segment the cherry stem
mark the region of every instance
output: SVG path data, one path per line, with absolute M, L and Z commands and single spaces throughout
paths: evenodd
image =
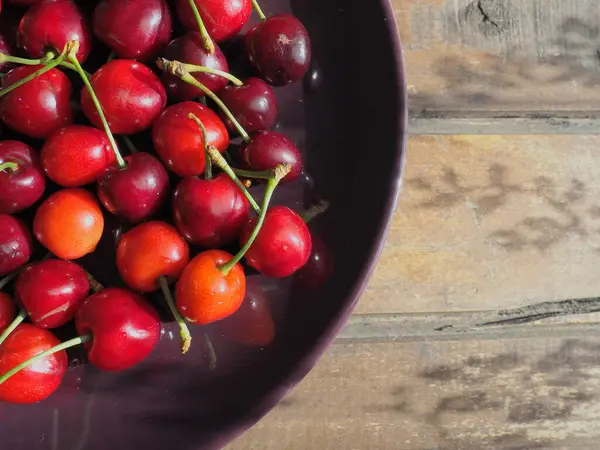
M 0 165 L 0 172 L 5 171 L 9 172 L 13 172 L 17 171 L 19 167 L 17 163 L 8 161 L 1 164 Z
M 302 219 L 305 223 L 309 223 L 313 219 L 327 211 L 330 205 L 329 201 L 324 200 L 320 200 L 320 201 L 306 210 L 300 215 Z
M 90 288 L 94 293 L 98 293 L 104 289 L 104 285 L 99 282 L 91 273 L 84 269 L 87 278 L 90 286 Z
M 8 63 L 24 65 L 37 65 L 46 64 L 57 56 L 55 52 L 47 52 L 43 58 L 37 59 L 32 59 L 22 58 L 0 53 L 0 63 Z M 66 61 L 61 61 L 60 66 L 70 69 L 75 71 L 75 67 L 70 63 Z M 85 72 L 88 77 L 92 74 Z
M 198 72 L 211 74 L 219 76 L 224 78 L 231 82 L 237 86 L 242 86 L 243 82 L 238 78 L 231 74 L 227 72 L 216 69 L 211 68 L 204 66 L 190 64 L 186 63 L 182 63 L 183 66 L 188 73 L 196 73 Z
M 16 278 L 20 271 L 16 271 L 8 275 L 1 279 L 0 280 L 0 291 L 14 279 Z
M 223 156 L 214 146 L 210 145 L 207 150 L 210 158 L 215 165 L 216 165 L 228 175 L 236 185 L 242 192 L 250 204 L 257 214 L 261 214 L 261 209 L 244 185 L 239 179 L 236 175 Z
M 118 168 L 122 170 L 127 167 L 119 151 L 103 111 L 102 107 L 90 82 L 77 59 L 76 55 L 79 45 L 78 41 L 69 41 L 67 44 L 68 48 L 67 55 L 67 59 L 72 63 L 82 79 L 94 104 L 103 126 L 105 132 L 108 138 L 116 158 Z
M 214 370 L 217 364 L 217 359 L 215 350 L 211 340 L 207 333 L 204 333 L 204 345 L 206 354 L 207 362 L 209 369 Z
M 0 335 L 0 346 L 17 326 L 23 322 L 23 320 L 29 315 L 25 309 L 21 309 L 18 314 L 12 322 Z
M 131 140 L 128 136 L 121 136 L 131 155 L 139 152 Z
M 252 0 L 252 5 L 255 10 L 257 13 L 261 21 L 267 20 L 266 19 L 266 17 L 263 12 L 260 6 L 259 5 L 257 0 Z
M 210 98 L 211 98 L 224 113 L 232 123 L 241 137 L 246 142 L 250 142 L 251 138 L 224 103 L 209 89 L 203 84 L 194 78 L 187 70 L 184 64 L 178 61 L 171 61 L 163 59 L 159 59 L 157 62 L 158 67 L 179 78 L 183 81 L 201 90 Z
M 247 178 L 264 179 L 269 179 L 272 175 L 272 170 L 260 171 L 255 171 L 232 168 L 233 171 L 236 175 Z
M 0 91 L 0 98 L 11 92 L 21 86 L 38 77 L 51 70 L 60 64 L 64 60 L 65 56 L 65 51 L 59 55 L 59 56 L 48 63 L 43 67 L 27 76 L 17 81 L 11 85 L 5 88 Z
M 212 162 L 208 152 L 209 145 L 206 129 L 201 121 L 192 113 L 188 114 L 188 118 L 192 120 L 197 124 L 201 131 L 204 149 L 205 157 L 205 180 L 212 180 Z
M 262 207 L 255 226 L 247 241 L 237 254 L 228 262 L 218 267 L 219 270 L 226 276 L 227 276 L 230 270 L 241 260 L 252 245 L 259 233 L 264 221 L 272 195 L 279 182 L 291 171 L 291 165 L 283 163 L 273 168 L 271 177 L 268 179 L 263 201 Z
M 189 0 L 189 3 L 195 17 L 201 35 L 204 43 L 205 48 L 209 55 L 213 53 L 215 49 L 214 44 L 206 28 L 199 11 L 195 2 L 195 0 Z
M 38 354 L 31 358 L 21 363 L 9 371 L 0 376 L 0 385 L 6 381 L 11 377 L 23 369 L 41 359 L 66 349 L 83 344 L 91 340 L 92 336 L 88 334 L 77 337 L 64 342 L 50 349 Z
M 165 276 L 161 276 L 158 280 L 165 299 L 171 312 L 178 324 L 180 329 L 181 345 L 181 353 L 184 354 L 188 351 L 191 345 L 192 338 L 186 322 L 177 309 L 166 278 Z

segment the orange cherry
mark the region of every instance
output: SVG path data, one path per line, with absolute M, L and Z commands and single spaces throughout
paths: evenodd
M 99 205 L 92 194 L 82 188 L 67 188 L 54 193 L 43 202 L 37 210 L 34 218 L 33 229 L 35 237 L 52 253 L 61 259 L 70 260 L 80 258 L 94 251 L 103 233 L 104 221 Z

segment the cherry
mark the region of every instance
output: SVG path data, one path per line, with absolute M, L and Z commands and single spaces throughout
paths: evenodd
M 80 266 L 72 262 L 55 259 L 49 259 L 33 263 L 25 267 L 17 279 L 15 286 L 15 297 L 23 306 L 33 324 L 41 328 L 55 328 L 63 325 L 72 320 L 77 310 L 88 295 L 90 287 L 86 273 Z
M 216 113 L 207 107 L 196 102 L 183 102 L 168 107 L 155 122 L 152 132 L 154 146 L 159 156 L 168 168 L 181 177 L 201 175 L 205 168 L 205 158 L 201 131 L 195 122 L 187 118 L 191 113 L 198 118 L 205 126 L 209 143 L 222 152 L 226 151 L 229 144 L 229 136 L 225 126 Z
M 210 36 L 214 41 L 219 42 L 226 40 L 232 37 L 240 31 L 249 18 L 252 10 L 251 0 L 193 0 L 199 11 L 207 31 Z M 195 31 L 199 28 L 189 0 L 176 0 L 176 7 L 179 18 L 186 29 Z
M 59 386 L 67 369 L 67 358 L 65 350 L 56 353 L 41 357 L 36 364 L 31 364 L 0 384 L 0 401 L 25 404 L 36 403 L 50 396 Z M 13 332 L 0 346 L 0 373 L 5 373 L 31 358 L 60 344 L 60 342 L 52 333 L 29 324 L 21 324 Z
M 13 55 L 14 51 L 13 47 L 9 40 L 0 32 L 0 53 L 7 55 Z M 0 73 L 4 73 L 11 65 L 7 62 L 0 62 Z
M 245 256 L 249 265 L 265 275 L 271 277 L 285 277 L 291 275 L 306 264 L 311 252 L 311 235 L 306 225 L 300 216 L 292 210 L 283 206 L 275 206 L 268 211 L 262 227 L 256 239 Z M 257 219 L 252 217 L 242 231 L 240 242 L 243 245 L 248 241 L 250 234 L 255 227 Z
M 196 32 L 188 32 L 183 36 L 173 40 L 168 46 L 165 52 L 165 57 L 169 60 L 175 60 L 190 64 L 206 67 L 210 69 L 216 69 L 225 72 L 229 71 L 228 62 L 218 46 L 215 46 L 214 52 L 210 53 L 205 49 L 201 35 Z M 179 101 L 189 100 L 206 95 L 203 91 L 183 81 L 167 72 L 163 72 L 162 79 L 167 90 L 173 98 Z M 213 91 L 218 91 L 226 85 L 228 80 L 221 76 L 214 74 L 203 72 L 196 72 L 191 75 L 202 83 L 209 89 Z
M 333 259 L 325 243 L 319 236 L 312 234 L 312 249 L 307 263 L 295 273 L 294 282 L 294 286 L 303 290 L 315 290 L 319 288 L 332 276 L 334 269 Z
M 164 50 L 171 37 L 172 25 L 170 10 L 165 0 L 102 0 L 97 5 L 94 11 L 93 22 L 93 27 L 95 35 L 113 50 L 118 57 L 128 59 L 151 60 Z
M 303 168 L 302 158 L 297 148 L 287 137 L 280 133 L 273 131 L 261 131 L 252 136 L 251 142 L 242 144 L 239 152 L 242 163 L 247 169 L 260 171 L 270 169 L 281 163 L 288 163 L 291 167 L 291 171 L 283 181 L 287 182 L 295 180 L 302 172 Z
M 18 141 L 9 140 L 0 142 L 0 213 L 14 213 L 29 207 L 39 200 L 43 194 L 46 186 L 44 174 L 38 160 L 37 153 L 29 146 Z
M 222 173 L 210 180 L 205 180 L 194 177 L 186 177 L 180 182 L 175 191 L 173 199 L 173 207 L 176 226 L 180 232 L 190 243 L 209 248 L 221 247 L 232 242 L 237 238 L 248 217 L 250 206 L 248 201 L 234 182 L 226 174 Z
M 51 252 L 59 258 L 70 260 L 79 258 L 94 251 L 102 235 L 104 224 L 102 213 L 93 195 L 80 188 L 67 188 L 54 193 L 45 200 L 38 208 L 34 217 L 33 229 L 35 237 Z
M 7 126 L 20 133 L 33 138 L 44 139 L 56 130 L 73 122 L 73 113 L 70 105 L 71 83 L 66 75 L 58 69 L 54 68 L 6 94 L 0 101 L 0 117 Z M 20 66 L 7 73 L 2 80 L 2 89 L 5 89 L 42 68 L 44 66 Z
M 0 292 L 0 333 L 10 325 L 14 318 L 16 313 L 16 309 L 11 297 L 7 293 Z
M 111 61 L 103 66 L 91 77 L 90 82 L 96 94 L 105 114 L 111 131 L 116 134 L 133 134 L 144 130 L 152 125 L 166 104 L 166 92 L 159 79 L 148 67 L 136 61 L 120 59 Z M 84 88 L 81 95 L 81 103 L 84 113 L 94 126 L 102 128 L 102 122 L 88 90 Z
M 64 187 L 76 187 L 95 182 L 111 164 L 115 164 L 115 157 L 106 134 L 96 128 L 79 125 L 72 125 L 61 129 L 50 135 L 44 144 L 40 154 L 43 167 L 48 177 L 57 184 Z
M 19 27 L 19 45 L 33 58 L 41 58 L 48 49 L 61 53 L 68 41 L 79 41 L 79 47 L 76 58 L 83 63 L 90 54 L 92 39 L 88 24 L 75 3 L 71 0 L 41 0 L 30 7 L 21 20 Z
M 127 369 L 143 361 L 152 351 L 159 341 L 161 327 L 159 317 L 155 309 L 140 295 L 125 289 L 115 288 L 107 288 L 88 297 L 76 313 L 75 324 L 79 335 L 86 335 L 91 334 L 92 339 L 85 344 L 90 362 L 99 369 L 107 371 L 118 371 Z
M 26 263 L 31 256 L 33 244 L 31 234 L 23 222 L 15 217 L 5 214 L 0 214 L 0 276 L 6 275 L 18 269 Z
M 159 211 L 167 199 L 169 188 L 169 178 L 166 170 L 160 161 L 148 153 L 141 152 L 133 154 L 125 158 L 126 168 L 120 169 L 115 166 L 108 168 L 98 183 L 98 196 L 101 202 L 108 211 L 131 223 L 137 223 L 150 218 Z
M 277 120 L 278 110 L 277 100 L 271 87 L 261 79 L 252 77 L 246 80 L 242 86 L 228 85 L 223 88 L 220 92 L 220 97 L 223 102 L 236 118 L 244 129 L 249 133 L 271 129 Z M 235 132 L 235 127 L 221 110 L 220 114 L 230 131 Z
M 302 78 L 309 68 L 311 60 L 311 45 L 308 32 L 298 19 L 290 15 L 283 14 L 270 17 L 248 31 L 245 37 L 245 49 L 251 64 L 261 77 L 268 83 L 274 86 L 282 86 L 296 81 Z

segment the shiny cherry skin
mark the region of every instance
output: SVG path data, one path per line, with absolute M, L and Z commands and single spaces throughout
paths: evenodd
M 45 357 L 28 366 L 0 385 L 0 401 L 22 404 L 29 404 L 36 403 L 50 396 L 59 386 L 67 369 L 68 362 L 66 352 L 63 350 Z M 50 331 L 42 329 L 29 324 L 20 324 L 7 338 L 0 346 L 0 373 L 4 373 L 33 357 L 60 344 L 60 342 Z
M 260 171 L 267 170 L 274 168 L 277 164 L 286 163 L 290 164 L 292 168 L 290 172 L 283 178 L 282 182 L 289 182 L 295 180 L 303 172 L 303 163 L 300 153 L 294 144 L 283 134 L 273 131 L 261 131 L 252 136 L 251 142 L 243 144 L 239 149 L 239 153 L 242 164 L 247 169 Z
M 160 158 L 170 170 L 182 177 L 199 175 L 203 173 L 205 168 L 205 153 L 201 130 L 196 123 L 187 117 L 192 112 L 203 124 L 206 130 L 209 143 L 214 146 L 221 152 L 226 151 L 230 141 L 226 127 L 217 114 L 207 107 L 201 104 L 193 102 L 183 102 L 168 107 L 155 122 L 152 132 L 154 147 Z
M 115 156 L 105 132 L 93 127 L 78 125 L 71 125 L 58 130 L 50 135 L 44 144 L 40 154 L 42 165 L 47 176 L 58 185 L 65 187 L 77 187 L 96 182 L 110 165 L 115 164 Z
M 70 260 L 80 258 L 94 251 L 103 233 L 104 221 L 99 205 L 93 195 L 87 191 L 80 188 L 68 188 L 57 191 L 46 199 L 38 208 L 34 217 L 33 229 L 35 237 L 52 253 L 62 259 Z
M 217 248 L 229 244 L 237 239 L 248 218 L 250 206 L 248 201 L 240 190 L 226 174 L 221 173 L 211 180 L 207 180 L 194 177 L 187 177 L 181 180 L 174 193 L 173 204 L 175 223 L 180 233 L 191 243 L 207 248 Z
M 19 45 L 33 58 L 43 57 L 47 49 L 52 49 L 59 53 L 63 50 L 68 41 L 79 41 L 79 48 L 76 55 L 78 60 L 82 63 L 87 59 L 91 50 L 92 38 L 89 25 L 74 1 L 70 0 L 41 0 L 30 7 L 21 20 L 19 27 Z
M 13 47 L 9 40 L 3 35 L 5 34 L 0 33 L 0 53 L 8 55 L 13 55 L 14 51 Z M 0 63 L 0 73 L 4 73 L 9 69 L 10 65 L 9 63 Z
M 93 17 L 93 29 L 96 36 L 113 50 L 119 58 L 147 61 L 152 60 L 162 52 L 170 40 L 172 29 L 171 13 L 165 0 L 102 0 L 96 6 Z
M 13 272 L 25 264 L 31 258 L 33 244 L 31 234 L 23 222 L 15 217 L 7 214 L 0 214 L 0 276 L 4 276 Z
M 166 201 L 169 190 L 169 178 L 166 170 L 161 162 L 156 158 L 148 153 L 139 152 L 125 157 L 126 168 L 120 170 L 116 165 L 108 168 L 98 183 L 98 196 L 101 202 L 108 211 L 131 223 L 138 223 L 150 218 L 159 211 Z
M 63 325 L 72 320 L 76 312 L 88 295 L 90 287 L 86 273 L 80 266 L 72 262 L 56 259 L 49 259 L 30 264 L 24 268 L 17 280 L 15 286 L 15 297 L 26 310 L 32 323 L 41 328 L 55 328 Z
M 213 69 L 217 69 L 225 72 L 229 72 L 228 64 L 225 56 L 216 44 L 213 54 L 209 54 L 204 47 L 202 39 L 198 32 L 188 32 L 184 36 L 174 39 L 167 47 L 164 57 L 169 60 L 174 60 L 189 64 L 204 66 Z M 181 101 L 192 100 L 205 95 L 203 91 L 182 81 L 178 78 L 165 71 L 162 75 L 162 80 L 170 96 L 177 101 Z M 218 91 L 228 84 L 228 80 L 220 76 L 206 73 L 196 72 L 191 75 L 202 83 L 209 89 L 214 92 Z
M 72 123 L 73 119 L 73 112 L 70 104 L 71 88 L 71 83 L 66 75 L 60 70 L 55 68 L 21 86 L 4 96 L 0 101 L 0 119 L 10 128 L 31 138 L 44 139 L 56 130 Z M 2 80 L 1 85 L 4 89 L 41 68 L 43 66 L 20 66 L 8 72 Z
M 266 276 L 277 278 L 286 277 L 292 274 L 305 265 L 310 256 L 312 244 L 310 232 L 301 217 L 295 211 L 283 206 L 274 206 L 267 211 L 265 219 L 256 239 L 245 256 L 248 264 Z M 240 244 L 244 245 L 256 224 L 256 218 L 252 218 L 247 223 L 241 234 Z
M 128 135 L 140 132 L 151 126 L 166 105 L 166 92 L 159 79 L 148 67 L 134 60 L 117 59 L 107 63 L 94 73 L 90 80 L 92 86 L 102 106 L 111 130 L 114 134 L 121 134 Z M 88 91 L 84 86 L 81 96 L 81 103 L 83 111 L 92 124 L 97 127 L 102 129 L 102 124 Z
M 295 273 L 293 286 L 303 290 L 315 290 L 323 286 L 328 279 L 333 275 L 334 269 L 333 257 L 325 243 L 318 235 L 311 234 L 312 244 L 312 248 L 310 256 L 306 264 Z
M 5 169 L 0 172 L 0 213 L 15 213 L 31 206 L 40 199 L 44 192 L 46 185 L 43 170 L 38 160 L 37 154 L 30 146 L 18 141 L 9 140 L 5 141 L 0 141 L 0 164 L 7 162 L 11 162 L 17 165 L 17 169 Z
M 311 45 L 308 32 L 298 19 L 290 15 L 283 14 L 270 17 L 248 31 L 245 37 L 245 44 L 246 52 L 251 64 L 261 78 L 271 85 L 276 86 L 283 86 L 294 82 L 302 78 L 309 68 L 311 60 Z
M 217 268 L 232 259 L 232 255 L 221 250 L 208 250 L 195 256 L 184 269 L 176 285 L 176 306 L 185 319 L 191 322 L 199 324 L 206 324 L 226 318 L 238 310 L 244 298 L 246 289 L 246 278 L 242 266 L 238 263 L 225 275 Z
M 11 297 L 7 293 L 0 292 L 0 333 L 10 325 L 15 317 L 16 313 L 15 305 Z
M 123 235 L 117 247 L 117 267 L 122 278 L 128 286 L 135 290 L 145 292 L 151 292 L 160 288 L 158 278 L 165 275 L 169 281 L 175 281 L 189 261 L 189 246 L 173 226 L 161 221 L 151 221 L 136 226 Z
M 251 0 L 195 0 L 196 4 L 208 33 L 215 42 L 220 42 L 228 39 L 239 33 L 242 28 L 249 18 L 252 10 Z M 198 31 L 198 26 L 193 13 L 189 0 L 176 0 L 176 9 L 180 20 L 186 29 L 194 31 Z
M 269 85 L 259 78 L 252 77 L 245 80 L 243 86 L 227 85 L 219 92 L 219 97 L 225 104 L 242 126 L 246 132 L 251 133 L 271 129 L 274 125 L 277 119 L 278 113 L 278 104 L 273 90 Z M 231 132 L 236 132 L 235 128 L 229 119 L 220 111 L 221 118 L 222 118 Z
M 152 352 L 159 340 L 161 327 L 158 313 L 141 295 L 125 289 L 115 288 L 107 288 L 88 297 L 76 313 L 75 324 L 79 335 L 91 334 L 93 339 L 85 344 L 90 362 L 96 367 L 105 371 L 119 371 L 127 369 L 141 362 Z

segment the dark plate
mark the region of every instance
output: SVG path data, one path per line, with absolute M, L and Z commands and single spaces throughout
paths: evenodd
M 60 389 L 49 399 L 35 406 L 0 405 L 0 449 L 116 450 L 137 448 L 190 450 L 221 447 L 255 423 L 307 374 L 338 332 L 358 300 L 381 250 L 396 202 L 404 158 L 407 111 L 402 57 L 392 10 L 388 1 L 334 0 L 262 0 L 263 9 L 270 15 L 291 10 L 304 22 L 312 38 L 314 66 L 306 82 L 278 90 L 282 108 L 280 128 L 294 139 L 306 155 L 308 180 L 279 190 L 276 201 L 299 208 L 321 198 L 331 202 L 330 210 L 310 223 L 311 230 L 325 241 L 334 264 L 333 274 L 320 288 L 300 291 L 293 279 L 277 281 L 251 275 L 248 289 L 261 291 L 270 301 L 278 334 L 273 344 L 262 349 L 233 343 L 219 323 L 203 328 L 193 326 L 194 344 L 188 355 L 180 357 L 174 324 L 166 324 L 162 340 L 151 358 L 132 370 L 116 374 L 101 373 L 81 360 L 81 351 L 71 353 L 73 363 Z M 217 357 L 217 368 L 209 370 L 203 344 L 204 331 L 210 335 Z

